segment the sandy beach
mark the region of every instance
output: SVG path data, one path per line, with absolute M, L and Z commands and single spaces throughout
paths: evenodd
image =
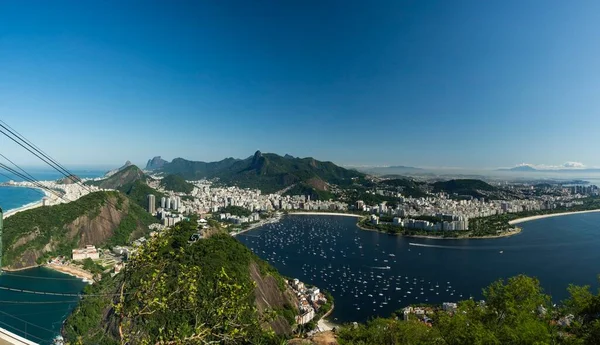
M 33 202 L 22 206 L 18 208 L 12 209 L 4 212 L 4 218 L 7 218 L 19 212 L 20 212 L 32 209 L 39 207 L 43 205 L 43 200 L 38 200 L 40 201 Z M 44 197 L 50 197 L 50 193 L 47 191 L 39 188 L 35 188 L 38 189 L 44 193 Z M 15 187 L 19 187 L 18 184 L 17 186 L 13 186 Z M 28 187 L 26 188 L 30 188 L 32 187 Z
M 93 282 L 93 275 L 89 272 L 82 269 L 81 268 L 68 265 L 63 265 L 46 264 L 44 267 L 63 273 L 79 278 L 83 279 L 86 281 Z
M 520 218 L 510 221 L 509 222 L 510 225 L 512 225 L 539 219 L 554 217 L 569 215 L 587 213 L 600 212 L 600 209 L 595 209 L 591 210 L 581 211 L 567 212 L 557 213 L 541 215 L 532 216 L 528 217 Z

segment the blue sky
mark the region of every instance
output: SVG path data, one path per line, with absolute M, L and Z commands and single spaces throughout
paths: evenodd
M 598 1 L 287 1 L 38 1 L 4 1 L 0 3 L 0 117 L 66 165 L 118 165 L 128 159 L 141 164 L 154 155 L 211 161 L 230 156 L 244 158 L 256 151 L 314 157 L 342 164 L 470 167 L 474 168 L 512 166 L 522 163 L 557 165 L 570 161 L 600 167 L 599 143 L 600 115 L 600 26 Z M 33 164 L 36 160 L 1 138 L 0 152 L 23 164 Z

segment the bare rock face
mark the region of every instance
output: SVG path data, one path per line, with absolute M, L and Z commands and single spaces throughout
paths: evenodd
M 163 166 L 168 163 L 167 161 L 162 159 L 161 156 L 156 156 L 149 160 L 148 160 L 145 170 L 154 170 L 159 169 Z

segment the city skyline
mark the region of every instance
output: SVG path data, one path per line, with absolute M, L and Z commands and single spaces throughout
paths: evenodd
M 37 2 L 35 6 L 15 1 L 1 4 L 0 51 L 0 118 L 65 165 L 116 167 L 128 160 L 140 165 L 153 156 L 215 162 L 227 157 L 246 158 L 256 150 L 331 161 L 341 166 L 404 166 L 488 169 L 526 165 L 575 168 L 600 166 L 595 129 L 600 123 L 600 103 L 595 95 L 600 83 L 595 76 L 600 50 L 593 42 L 600 25 L 594 18 L 600 5 L 592 1 L 579 2 L 576 6 L 558 1 L 485 3 L 471 2 L 428 4 L 392 1 L 373 4 L 340 2 L 306 3 L 302 2 L 264 3 L 229 2 L 174 4 L 156 2 L 136 3 L 66 2 Z M 2 136 L 0 152 L 22 165 L 39 165 L 37 159 Z

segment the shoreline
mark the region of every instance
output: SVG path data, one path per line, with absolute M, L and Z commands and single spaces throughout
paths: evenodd
M 37 201 L 31 202 L 22 206 L 4 211 L 3 218 L 7 218 L 19 212 L 25 211 L 43 206 L 43 199 L 49 197 L 50 197 L 50 193 L 43 189 L 36 187 L 25 186 L 17 185 L 1 185 L 0 187 L 11 187 L 26 188 L 35 189 L 41 191 L 44 195 Z
M 328 320 L 327 318 L 333 311 L 335 307 L 335 303 L 332 303 L 332 305 L 331 309 L 320 318 L 317 322 L 317 326 L 318 332 L 325 332 L 330 331 L 334 328 L 340 326 Z
M 286 215 L 316 215 L 337 216 L 342 216 L 359 218 L 363 218 L 365 216 L 355 214 L 347 213 L 324 212 L 305 212 L 301 211 L 303 212 L 290 212 Z
M 576 211 L 556 213 L 552 213 L 548 214 L 532 216 L 520 218 L 515 219 L 508 222 L 511 225 L 522 223 L 534 220 L 542 219 L 547 218 L 562 216 L 578 214 L 591 213 L 600 212 L 600 209 L 594 209 L 592 210 Z
M 272 218 L 266 219 L 264 219 L 256 223 L 252 223 L 248 228 L 241 230 L 239 232 L 232 234 L 233 237 L 255 229 L 262 226 L 267 225 L 265 224 L 275 223 L 279 222 L 282 216 L 281 214 L 280 216 L 276 216 Z
M 93 274 L 80 268 L 67 265 L 44 264 L 39 266 L 71 276 L 81 279 L 87 283 L 93 283 Z
M 446 237 L 427 235 L 413 235 L 395 234 L 389 233 L 375 229 L 366 228 L 361 226 L 358 222 L 356 225 L 359 229 L 367 231 L 372 231 L 393 236 L 400 236 L 410 238 L 435 239 L 433 240 L 475 240 L 494 239 L 508 237 L 516 235 L 521 233 L 522 229 L 518 227 L 513 228 L 511 231 L 504 232 L 498 235 L 481 236 L 471 237 Z

